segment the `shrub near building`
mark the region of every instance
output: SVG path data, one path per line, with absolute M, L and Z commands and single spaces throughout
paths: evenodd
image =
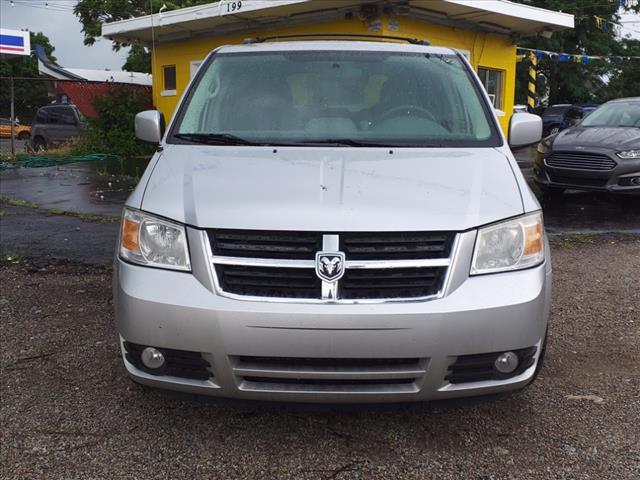
M 112 154 L 122 157 L 143 156 L 150 155 L 155 148 L 136 139 L 134 129 L 134 123 L 135 115 L 141 111 L 150 108 L 151 100 L 148 96 L 140 92 L 121 88 L 111 88 L 107 94 L 97 96 L 93 103 L 97 116 L 88 119 L 89 131 L 88 135 L 80 140 L 74 147 L 74 154 L 86 154 L 93 153 Z

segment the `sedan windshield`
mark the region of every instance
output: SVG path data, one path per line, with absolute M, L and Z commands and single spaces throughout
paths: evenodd
M 640 102 L 623 102 L 619 102 L 607 103 L 594 111 L 582 121 L 582 126 L 591 127 L 640 127 Z
M 201 71 L 179 113 L 169 139 L 174 143 L 188 143 L 254 145 L 330 145 L 356 147 L 361 146 L 497 146 L 501 144 L 500 136 L 477 86 L 462 61 L 454 55 L 445 55 L 363 51 L 274 51 L 276 52 L 216 54 Z

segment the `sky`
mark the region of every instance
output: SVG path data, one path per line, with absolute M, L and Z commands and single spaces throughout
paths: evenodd
M 107 40 L 99 40 L 92 46 L 84 46 L 83 41 L 82 26 L 72 10 L 77 0 L 14 0 L 15 6 L 11 6 L 10 0 L 0 0 L 0 27 L 17 30 L 26 29 L 36 32 L 42 31 L 50 40 L 55 49 L 54 54 L 59 65 L 71 68 L 79 68 L 121 70 L 126 60 L 128 49 L 122 49 L 118 52 L 112 51 L 111 42 Z M 50 8 L 44 7 L 47 2 Z
M 19 30 L 25 28 L 35 32 L 41 31 L 50 38 L 52 44 L 55 48 L 55 55 L 60 65 L 71 68 L 82 68 L 120 70 L 126 59 L 128 49 L 123 49 L 117 53 L 112 50 L 110 40 L 99 40 L 92 46 L 88 47 L 83 44 L 83 35 L 81 31 L 81 24 L 72 12 L 73 7 L 78 0 L 14 0 L 14 7 L 9 0 L 0 0 L 0 27 Z M 623 35 L 628 34 L 635 38 L 640 39 L 640 15 L 627 15 L 622 16 Z M 48 3 L 49 7 L 44 6 Z

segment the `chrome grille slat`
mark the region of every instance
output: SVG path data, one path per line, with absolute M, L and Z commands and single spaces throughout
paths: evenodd
M 325 234 L 302 232 L 299 238 L 297 232 L 251 231 L 209 230 L 208 237 L 216 287 L 222 295 L 244 300 L 294 302 L 343 303 L 378 303 L 383 302 L 428 300 L 442 295 L 457 238 L 457 234 L 444 232 L 402 232 Z M 315 255 L 330 254 L 343 251 L 341 277 L 336 280 L 321 279 L 317 272 Z M 303 242 L 312 242 L 319 247 L 312 251 L 314 260 L 309 259 L 307 253 L 301 256 L 297 244 L 299 239 Z M 280 239 L 282 243 L 270 244 L 256 256 L 247 256 L 246 252 L 266 246 L 265 239 L 276 242 Z M 288 248 L 287 244 L 295 244 L 296 248 Z
M 381 358 L 377 359 L 355 358 L 304 358 L 239 356 L 230 358 L 233 372 L 240 382 L 240 389 L 244 390 L 312 392 L 316 391 L 344 393 L 352 393 L 374 391 L 417 391 L 417 384 L 426 374 L 428 359 L 422 358 Z

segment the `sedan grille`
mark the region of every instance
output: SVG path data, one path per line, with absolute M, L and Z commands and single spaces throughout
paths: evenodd
M 551 167 L 579 170 L 604 171 L 608 171 L 614 169 L 617 164 L 614 160 L 607 155 L 587 152 L 554 152 L 546 160 L 547 165 Z

